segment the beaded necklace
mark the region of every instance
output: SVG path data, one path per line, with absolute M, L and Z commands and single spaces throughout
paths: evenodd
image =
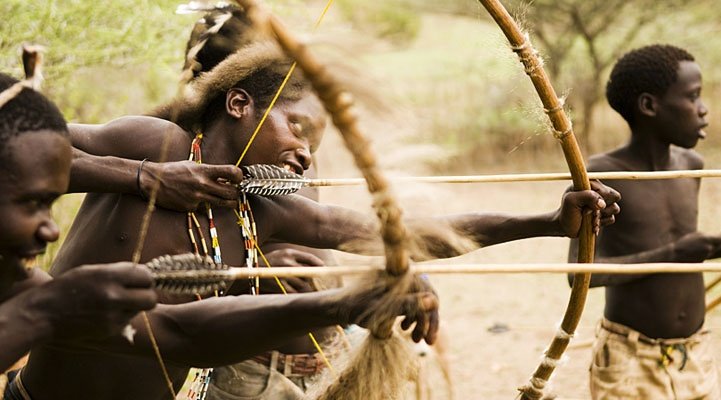
M 241 193 L 238 209 L 239 223 L 246 256 L 245 261 L 248 268 L 258 268 L 258 250 L 256 249 L 257 237 L 256 225 L 250 205 L 245 193 Z M 201 255 L 210 256 L 205 236 L 194 212 L 187 212 L 187 220 L 189 237 L 195 254 Z M 189 400 L 205 400 L 210 382 L 213 368 L 196 369 L 195 376 L 189 387 L 188 396 Z M 209 225 L 209 231 L 213 253 L 213 261 L 218 264 L 222 263 L 222 259 L 218 233 L 210 203 L 204 203 Z M 202 160 L 201 146 L 203 137 L 203 133 L 198 133 L 192 141 L 188 160 L 201 164 Z M 249 278 L 250 294 L 259 295 L 259 278 Z M 199 246 L 194 232 L 196 232 L 201 242 Z M 224 294 L 216 292 L 216 296 Z

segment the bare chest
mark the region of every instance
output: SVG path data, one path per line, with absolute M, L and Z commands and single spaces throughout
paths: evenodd
M 637 181 L 616 181 L 607 183 L 621 193 L 622 199 L 619 203 L 622 212 L 617 216 L 615 224 L 605 229 L 604 234 L 608 240 L 614 240 L 616 246 L 620 246 L 626 249 L 640 251 L 660 246 L 675 240 L 686 234 L 696 231 L 698 215 L 698 193 L 699 185 L 697 180 L 689 179 Z

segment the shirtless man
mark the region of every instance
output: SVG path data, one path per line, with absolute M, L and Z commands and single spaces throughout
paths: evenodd
M 0 107 L 0 229 L 0 344 L 0 372 L 4 371 L 33 347 L 50 340 L 81 341 L 97 336 L 117 334 L 137 312 L 152 308 L 156 301 L 150 273 L 144 268 L 134 268 L 128 263 L 115 264 L 111 269 L 94 266 L 80 267 L 53 280 L 42 270 L 31 267 L 36 257 L 43 252 L 47 243 L 57 240 L 59 231 L 50 214 L 50 208 L 55 199 L 67 189 L 71 155 L 66 124 L 56 107 L 42 95 L 30 89 L 23 89 L 18 95 Z M 0 93 L 11 87 L 18 81 L 4 74 L 0 74 Z
M 260 43 L 243 49 L 218 66 L 218 74 L 197 81 L 193 97 L 177 102 L 182 118 L 196 122 L 203 132 L 202 157 L 205 163 L 229 164 L 236 161 L 290 63 L 275 46 Z M 34 399 L 73 398 L 80 391 L 89 399 L 155 399 L 165 397 L 167 391 L 156 361 L 137 357 L 118 357 L 96 352 L 76 352 L 68 348 L 47 346 L 33 351 L 21 378 Z M 366 244 L 366 254 L 381 255 L 382 251 L 375 219 L 340 207 L 321 205 L 302 197 L 293 195 L 268 198 L 249 196 L 250 204 L 257 226 L 257 240 L 261 245 L 275 240 L 323 248 L 347 249 L 360 243 Z M 137 196 L 89 193 L 58 256 L 53 272 L 60 273 L 92 260 L 99 262 L 129 258 L 137 241 L 137 230 L 146 206 Z M 606 187 L 594 186 L 601 194 L 591 191 L 569 193 L 564 196 L 563 206 L 555 211 L 533 216 L 515 216 L 476 213 L 446 217 L 442 220 L 471 238 L 477 247 L 539 235 L 574 236 L 578 234 L 582 212 L 593 210 L 597 226 L 619 211 L 615 203 L 618 194 Z M 297 73 L 272 111 L 244 160 L 246 164 L 267 163 L 284 165 L 298 173 L 310 165 L 310 153 L 319 142 L 326 120 L 319 102 L 310 92 L 308 83 Z M 94 154 L 113 154 L 129 158 L 158 160 L 163 134 L 170 134 L 169 160 L 187 159 L 193 138 L 189 133 L 168 121 L 144 117 L 127 117 L 96 127 L 87 127 L 85 146 Z M 214 351 L 201 352 L 193 347 L 177 354 L 182 359 L 168 365 L 171 378 L 177 387 L 182 383 L 190 366 L 219 365 L 231 362 L 227 352 L 245 348 L 250 355 L 270 342 L 221 329 L 204 337 Z M 142 258 L 146 260 L 161 254 L 185 253 L 193 249 L 189 239 L 186 214 L 158 209 L 153 216 Z M 228 209 L 213 209 L 224 263 L 241 266 L 246 256 L 235 213 Z M 462 252 L 448 243 L 445 237 L 429 235 L 423 239 L 434 241 L 429 254 L 413 254 L 417 258 L 454 256 Z M 413 337 L 433 342 L 437 325 L 437 314 L 432 314 Z M 285 321 L 266 334 L 271 338 L 299 336 L 305 331 L 288 329 Z M 206 302 L 233 303 L 234 295 L 189 303 L 178 306 L 204 310 Z M 177 343 L 158 336 L 159 345 L 164 355 Z M 239 296 L 261 304 L 279 299 L 273 295 L 257 297 Z M 208 232 L 208 219 L 198 212 L 202 232 Z M 209 317 L 202 317 L 202 330 L 210 332 Z M 298 296 L 309 298 L 323 296 L 325 291 Z M 175 325 L 159 322 L 158 329 L 170 329 Z M 259 324 L 247 319 L 251 331 Z M 237 283 L 247 291 L 248 281 Z M 303 314 L 292 317 L 297 325 Z
M 237 208 L 238 192 L 231 186 L 219 184 L 219 180 L 238 182 L 243 179 L 241 171 L 233 165 L 197 164 L 191 161 L 181 161 L 161 163 L 146 161 L 140 169 L 140 160 L 121 159 L 112 155 L 96 156 L 75 148 L 71 190 L 93 192 L 111 192 L 141 195 L 149 193 L 155 180 L 161 177 L 157 203 L 162 207 L 180 211 L 193 211 L 206 202 L 214 206 Z M 213 400 L 227 393 L 238 396 L 260 395 L 258 387 L 263 391 L 264 398 L 270 397 L 279 400 L 279 392 L 283 392 L 286 399 L 299 399 L 325 365 L 321 356 L 306 332 L 278 348 L 237 364 L 215 369 L 207 400 Z M 212 9 L 196 22 L 186 47 L 186 55 L 195 54 L 194 58 L 186 59 L 182 75 L 191 78 L 191 82 L 214 67 L 242 46 L 258 39 L 250 21 L 244 12 L 233 6 L 223 5 Z M 271 243 L 263 246 L 263 251 L 271 266 L 321 266 L 335 263 L 329 250 L 315 249 L 283 243 Z M 316 280 L 296 278 L 285 278 L 280 280 L 285 290 L 290 293 L 312 292 L 320 288 L 339 287 L 339 279 Z M 310 332 L 320 344 L 331 341 L 338 331 L 333 327 L 324 327 Z M 262 280 L 261 294 L 279 294 L 281 290 L 275 280 Z M 83 146 L 84 127 L 70 124 L 71 139 L 79 146 Z M 173 110 L 162 106 L 150 114 L 168 120 L 173 120 Z M 303 188 L 297 193 L 317 201 L 319 197 L 317 188 Z M 315 163 L 303 175 L 315 178 Z M 280 359 L 274 371 L 269 370 L 274 358 Z M 276 383 L 271 390 L 266 383 L 271 376 Z
M 591 369 L 591 391 L 594 399 L 718 399 L 717 374 L 708 347 L 708 335 L 702 329 L 705 312 L 703 274 L 698 272 L 671 274 L 629 275 L 593 274 L 591 287 L 605 286 L 606 300 L 604 315 L 598 332 Z M 691 54 L 674 46 L 653 45 L 634 50 L 622 57 L 614 67 L 607 85 L 606 93 L 609 104 L 627 121 L 631 130 L 631 140 L 620 148 L 592 157 L 589 162 L 590 171 L 657 171 L 702 169 L 702 157 L 692 150 L 705 135 L 707 109 L 700 97 L 702 85 L 701 71 Z M 616 223 L 604 229 L 598 237 L 596 261 L 608 263 L 684 262 L 697 263 L 720 256 L 721 237 L 697 232 L 698 198 L 700 179 L 671 180 L 613 181 L 606 182 L 621 192 L 623 212 L 616 217 Z M 570 259 L 575 259 L 575 249 L 572 244 Z
M 153 354 L 148 333 L 139 319 L 130 320 L 139 311 L 152 308 L 156 301 L 152 277 L 147 269 L 124 262 L 110 265 L 78 267 L 53 279 L 40 270 L 26 270 L 25 265 L 44 249 L 45 243 L 57 239 L 58 229 L 50 216 L 51 203 L 67 189 L 70 174 L 71 150 L 65 122 L 56 107 L 41 95 L 29 89 L 24 89 L 0 109 L 1 168 L 0 190 L 0 300 L 0 370 L 4 370 L 27 351 L 41 346 L 66 348 L 79 353 L 98 350 L 145 356 Z M 237 361 L 279 345 L 288 339 L 314 328 L 336 324 L 365 323 L 359 317 L 386 290 L 381 283 L 357 292 L 329 291 L 311 295 L 265 296 L 263 302 L 251 297 L 216 299 L 180 306 L 161 306 L 149 315 L 156 337 L 163 342 L 163 353 L 167 361 L 187 365 L 191 358 L 194 365 L 215 365 Z M 414 337 L 419 339 L 428 334 L 429 316 L 438 306 L 434 295 L 420 293 L 403 297 L 396 310 L 417 322 Z M 15 374 L 3 397 L 8 400 L 27 399 L 33 391 L 23 384 L 19 374 Z M 130 321 L 137 330 L 133 346 L 117 333 Z M 229 348 L 208 339 L 208 331 L 219 334 L 214 336 L 227 344 L 231 339 L 254 344 Z M 46 398 L 95 398 L 80 389 L 73 394 L 45 394 Z M 0 93 L 18 82 L 0 73 Z

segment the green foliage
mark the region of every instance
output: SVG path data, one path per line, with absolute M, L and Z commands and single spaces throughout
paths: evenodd
M 338 5 L 344 17 L 351 22 L 356 29 L 370 33 L 379 38 L 386 39 L 398 45 L 406 44 L 414 40 L 419 31 L 421 22 L 420 17 L 417 12 L 407 7 L 402 2 L 394 1 L 375 1 L 359 2 L 351 0 L 337 0 Z
M 0 15 L 11 16 L 0 25 L 0 70 L 18 76 L 22 74 L 17 50 L 22 42 L 31 42 L 46 46 L 44 73 L 46 79 L 45 92 L 56 101 L 69 119 L 81 119 L 85 122 L 95 122 L 117 115 L 120 108 L 124 114 L 126 105 L 131 105 L 134 112 L 140 112 L 172 91 L 173 84 L 181 63 L 185 40 L 192 20 L 198 16 L 181 16 L 173 14 L 178 0 L 141 0 L 132 2 L 111 0 L 101 2 L 82 0 L 4 0 L 0 5 Z M 115 95 L 116 91 L 125 92 L 118 99 Z

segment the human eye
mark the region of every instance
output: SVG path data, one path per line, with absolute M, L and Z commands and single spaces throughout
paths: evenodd
M 22 206 L 27 210 L 31 212 L 37 211 L 38 210 L 42 208 L 43 204 L 41 200 L 33 198 L 27 198 L 29 199 L 24 199 L 22 202 Z
M 303 132 L 303 124 L 300 122 L 291 120 L 289 123 L 290 129 L 293 134 L 297 136 L 302 136 Z

